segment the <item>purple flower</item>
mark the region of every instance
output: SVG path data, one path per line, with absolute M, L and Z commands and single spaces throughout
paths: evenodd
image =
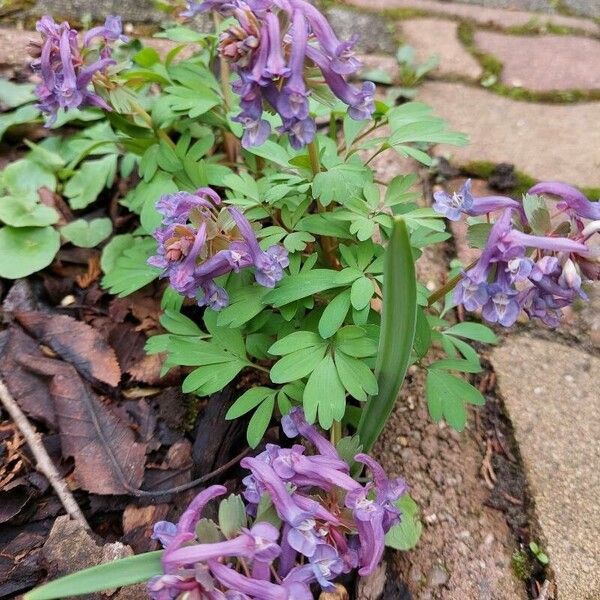
M 93 39 L 98 38 L 102 38 L 106 42 L 114 42 L 119 40 L 125 42 L 127 42 L 129 38 L 123 34 L 122 20 L 120 16 L 109 16 L 106 17 L 104 25 L 92 28 L 85 33 L 83 43 L 85 47 L 89 46 Z
M 433 208 L 436 212 L 453 221 L 458 221 L 462 215 L 472 208 L 474 201 L 471 191 L 471 180 L 469 179 L 463 185 L 459 192 L 454 192 L 451 197 L 446 191 L 438 191 L 434 193 L 434 198 L 435 202 Z
M 515 209 L 524 219 L 524 212 L 521 204 L 515 200 L 506 197 L 498 196 L 473 197 L 471 190 L 472 183 L 469 178 L 463 185 L 459 192 L 454 192 L 451 196 L 444 191 L 439 191 L 434 193 L 434 200 L 433 209 L 440 214 L 453 221 L 458 221 L 463 214 L 471 216 L 479 216 L 510 208 Z
M 521 307 L 516 297 L 518 292 L 514 289 L 498 284 L 492 284 L 489 289 L 490 296 L 487 302 L 483 307 L 482 316 L 489 322 L 494 323 L 498 323 L 506 327 L 512 326 L 516 321 L 521 311 Z
M 41 45 L 34 44 L 32 48 L 35 58 L 31 66 L 43 79 L 36 89 L 40 110 L 47 115 L 46 126 L 52 125 L 55 121 L 59 109 L 69 110 L 83 106 L 97 106 L 109 111 L 110 107 L 90 86 L 96 73 L 105 72 L 114 62 L 110 57 L 110 51 L 107 45 L 103 48 L 100 59 L 92 63 L 86 64 L 80 46 L 78 32 L 70 27 L 68 23 L 56 24 L 51 17 L 45 16 L 37 23 L 36 28 L 42 37 Z M 116 17 L 107 19 L 108 26 L 114 30 Z M 114 41 L 107 37 L 105 41 Z
M 233 85 L 233 89 L 240 97 L 241 113 L 234 118 L 243 125 L 245 131 L 242 142 L 244 147 L 256 146 L 265 142 L 271 132 L 271 125 L 262 118 L 264 103 L 280 115 L 282 122 L 279 132 L 286 133 L 293 148 L 300 149 L 313 140 L 316 133 L 316 123 L 309 113 L 310 86 L 318 85 L 307 78 L 307 67 L 317 66 L 334 94 L 349 106 L 349 115 L 356 120 L 369 119 L 375 109 L 374 100 L 375 86 L 370 82 L 364 83 L 361 88 L 348 84 L 345 78 L 357 72 L 361 65 L 354 55 L 355 38 L 348 41 L 340 41 L 323 15 L 310 3 L 302 0 L 207 0 L 201 3 L 189 2 L 183 16 L 193 16 L 202 11 L 213 10 L 236 18 L 237 23 L 221 34 L 219 41 L 220 55 L 229 61 L 239 78 Z M 311 38 L 315 39 L 318 45 L 308 45 Z
M 202 188 L 193 194 L 181 192 L 161 197 L 157 204 L 157 211 L 163 215 L 163 225 L 153 233 L 157 243 L 157 253 L 148 259 L 148 264 L 163 270 L 161 277 L 168 277 L 171 286 L 180 293 L 188 297 L 197 299 L 198 304 L 219 311 L 228 305 L 229 297 L 225 289 L 215 283 L 216 278 L 232 272 L 239 272 L 242 268 L 254 267 L 257 284 L 273 288 L 283 276 L 283 270 L 288 264 L 287 250 L 277 244 L 264 251 L 260 248 L 252 226 L 240 211 L 232 207 L 222 208 L 220 198 L 211 188 Z M 224 226 L 223 211 L 227 211 L 233 219 L 234 225 Z
M 584 219 L 596 220 L 600 219 L 600 204 L 597 202 L 591 202 L 585 195 L 575 188 L 567 184 L 558 182 L 542 182 L 534 186 L 529 190 L 528 194 L 548 194 L 560 197 L 562 201 L 558 203 L 558 208 Z

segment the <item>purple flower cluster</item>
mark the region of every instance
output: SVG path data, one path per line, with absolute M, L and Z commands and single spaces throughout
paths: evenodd
M 264 102 L 280 115 L 283 124 L 278 132 L 287 133 L 292 147 L 299 149 L 312 141 L 317 131 L 315 121 L 309 114 L 310 83 L 306 77 L 306 66 L 318 68 L 332 93 L 349 106 L 349 115 L 356 120 L 368 120 L 374 111 L 375 85 L 371 82 L 363 83 L 361 89 L 346 82 L 347 76 L 357 72 L 361 65 L 352 51 L 357 39 L 340 41 L 324 16 L 306 0 L 206 0 L 202 2 L 188 2 L 188 9 L 182 15 L 191 16 L 203 11 L 215 10 L 224 15 L 235 17 L 238 23 L 220 35 L 220 55 L 228 60 L 239 77 L 232 87 L 240 97 L 242 112 L 234 119 L 244 126 L 243 146 L 248 147 L 262 144 L 272 132 L 270 123 L 262 118 Z
M 97 106 L 110 111 L 110 106 L 90 86 L 95 75 L 102 72 L 115 63 L 111 58 L 110 43 L 127 39 L 122 34 L 122 26 L 120 17 L 108 16 L 104 25 L 91 29 L 84 37 L 83 44 L 80 43 L 79 33 L 66 22 L 58 24 L 49 16 L 44 16 L 37 23 L 36 28 L 42 38 L 42 43 L 32 42 L 29 47 L 34 60 L 31 67 L 40 75 L 42 80 L 36 89 L 40 108 L 47 116 L 46 126 L 50 126 L 56 119 L 59 108 L 66 110 L 86 106 Z M 100 54 L 91 62 L 86 62 L 90 48 L 100 39 Z
M 360 575 L 369 575 L 383 557 L 385 533 L 400 521 L 401 515 L 395 503 L 408 491 L 403 480 L 390 480 L 377 462 L 362 453 L 354 458 L 368 467 L 373 479 L 363 486 L 350 476 L 348 466 L 339 456 L 334 446 L 306 421 L 301 409 L 294 409 L 282 422 L 286 434 L 291 437 L 301 435 L 314 446 L 318 454 L 308 455 L 305 446 L 297 444 L 288 449 L 271 444 L 257 457 L 244 459 L 241 464 L 252 473 L 243 480 L 247 516 L 255 518 L 254 525 L 230 539 L 211 543 L 196 543 L 196 525 L 207 502 L 227 492 L 223 486 L 212 486 L 199 494 L 177 523 L 160 522 L 155 525 L 153 538 L 160 540 L 165 549 L 162 559 L 164 574 L 149 581 L 150 596 L 156 600 L 172 600 L 186 592 L 198 600 L 312 600 L 311 584 L 318 583 L 324 591 L 333 589 L 333 580 L 357 568 Z M 279 528 L 256 518 L 259 501 L 267 494 L 281 522 Z
M 496 196 L 474 198 L 471 193 L 470 180 L 460 190 L 451 196 L 444 192 L 436 192 L 434 210 L 452 220 L 458 220 L 462 214 L 476 216 L 501 211 L 491 230 L 485 247 L 476 265 L 465 273 L 454 291 L 454 300 L 470 311 L 481 309 L 485 320 L 505 326 L 514 325 L 522 310 L 531 318 L 537 318 L 549 326 L 558 326 L 562 309 L 571 304 L 578 298 L 587 298 L 581 286 L 584 280 L 600 280 L 600 247 L 591 243 L 600 229 L 600 204 L 591 202 L 578 190 L 566 184 L 555 182 L 540 183 L 529 190 L 532 195 L 548 194 L 560 198 L 556 206 L 557 212 L 551 218 L 548 212 L 549 230 L 542 235 L 531 235 L 531 226 L 522 205 L 513 199 Z
M 208 306 L 217 311 L 228 305 L 229 300 L 226 290 L 216 284 L 214 279 L 231 272 L 239 272 L 242 268 L 254 267 L 257 284 L 271 289 L 283 276 L 283 270 L 288 264 L 288 253 L 281 245 L 274 245 L 263 251 L 260 247 L 253 229 L 248 220 L 234 207 L 222 207 L 219 195 L 210 188 L 202 188 L 193 194 L 184 192 L 163 196 L 157 203 L 156 208 L 163 217 L 162 226 L 153 233 L 158 245 L 157 252 L 147 263 L 163 270 L 162 277 L 168 277 L 171 286 L 178 292 L 190 298 L 197 298 L 200 306 Z

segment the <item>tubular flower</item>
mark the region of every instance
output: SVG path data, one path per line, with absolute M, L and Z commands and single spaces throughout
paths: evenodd
M 238 22 L 220 35 L 219 54 L 228 61 L 239 78 L 233 85 L 234 90 L 240 97 L 241 113 L 234 118 L 244 127 L 243 146 L 248 147 L 262 144 L 271 133 L 271 124 L 262 116 L 265 103 L 279 115 L 282 122 L 279 132 L 287 133 L 291 146 L 298 150 L 312 141 L 316 133 L 316 123 L 309 113 L 310 89 L 319 83 L 307 77 L 307 68 L 318 68 L 334 95 L 349 106 L 349 115 L 356 120 L 368 120 L 374 111 L 374 84 L 368 81 L 359 88 L 348 83 L 346 77 L 357 72 L 362 67 L 352 51 L 357 40 L 340 41 L 324 16 L 306 0 L 206 0 L 202 2 L 188 2 L 186 11 L 181 15 L 189 17 L 204 11 L 214 10 L 223 15 L 235 17 Z
M 235 207 L 222 208 L 220 197 L 211 188 L 202 188 L 193 194 L 181 192 L 161 197 L 156 206 L 157 210 L 163 217 L 163 223 L 153 234 L 157 242 L 157 253 L 148 260 L 149 264 L 163 270 L 161 277 L 168 277 L 171 285 L 176 291 L 190 298 L 196 298 L 200 306 L 207 306 L 217 311 L 228 305 L 229 299 L 226 290 L 215 283 L 214 278 L 246 268 L 254 267 L 256 283 L 264 287 L 273 287 L 283 276 L 283 270 L 288 264 L 287 252 L 282 246 L 274 245 L 263 251 L 260 247 L 251 224 Z
M 582 286 L 584 281 L 600 280 L 600 248 L 597 243 L 600 230 L 600 209 L 596 203 L 591 202 L 578 190 L 566 184 L 551 182 L 537 184 L 529 190 L 529 194 L 547 194 L 560 199 L 555 205 L 556 213 L 551 217 L 546 208 L 539 209 L 546 214 L 547 231 L 529 233 L 534 226 L 539 228 L 539 224 L 530 223 L 522 204 L 512 199 L 494 196 L 478 198 L 471 196 L 469 180 L 459 192 L 451 195 L 439 191 L 435 195 L 434 210 L 452 220 L 457 220 L 461 214 L 476 216 L 502 211 L 490 230 L 487 242 L 476 265 L 464 273 L 454 292 L 454 301 L 470 311 L 480 310 L 484 320 L 508 327 L 515 323 L 522 311 L 530 318 L 537 318 L 551 327 L 558 326 L 563 309 L 579 298 L 587 298 Z
M 271 443 L 258 457 L 242 459 L 241 466 L 250 470 L 251 475 L 244 480 L 247 494 L 246 519 L 254 517 L 253 525 L 240 526 L 230 538 L 204 543 L 197 539 L 196 525 L 202 518 L 202 511 L 209 501 L 225 493 L 224 486 L 212 486 L 200 493 L 183 514 L 178 523 L 160 522 L 155 525 L 153 538 L 159 540 L 165 548 L 162 560 L 164 573 L 152 579 L 147 586 L 151 597 L 158 600 L 191 597 L 202 600 L 312 600 L 311 585 L 318 585 L 324 590 L 332 590 L 334 581 L 340 576 L 358 568 L 361 575 L 370 574 L 382 558 L 385 534 L 402 519 L 396 502 L 407 492 L 405 481 L 389 479 L 380 464 L 362 453 L 354 458 L 367 466 L 373 478 L 363 486 L 348 476 L 349 467 L 316 428 L 307 423 L 301 410 L 295 408 L 286 419 L 286 432 L 293 437 L 300 431 L 308 438 L 318 454 L 308 455 L 304 446 L 296 444 L 290 450 Z M 263 506 L 272 505 L 280 520 L 279 528 L 260 520 L 255 507 L 259 500 Z M 297 463 L 303 467 L 300 475 Z
M 42 38 L 41 43 L 33 42 L 29 45 L 30 53 L 34 58 L 32 68 L 42 79 L 36 89 L 40 110 L 47 115 L 46 126 L 50 126 L 55 122 L 59 108 L 67 110 L 84 106 L 98 106 L 110 112 L 110 106 L 91 87 L 96 75 L 104 72 L 116 62 L 111 59 L 110 44 L 119 40 L 126 41 L 126 37 L 122 35 L 121 17 L 108 16 L 104 25 L 89 30 L 81 44 L 78 32 L 66 22 L 58 25 L 50 16 L 43 16 L 35 26 Z M 91 57 L 96 56 L 91 50 L 92 41 L 100 39 L 99 54 L 94 61 Z

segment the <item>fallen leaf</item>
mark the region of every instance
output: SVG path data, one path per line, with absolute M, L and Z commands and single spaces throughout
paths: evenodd
M 31 496 L 31 492 L 23 485 L 18 485 L 9 490 L 4 490 L 0 491 L 0 524 L 9 521 L 19 514 L 28 502 Z
M 46 187 L 40 187 L 37 192 L 41 203 L 55 209 L 58 213 L 60 217 L 57 225 L 61 226 L 66 224 L 73 220 L 73 214 L 67 204 L 62 197 Z
M 44 355 L 39 348 L 39 344 L 16 325 L 0 333 L 0 373 L 11 393 L 23 411 L 29 416 L 47 426 L 54 428 L 56 424 L 56 419 L 53 400 L 44 378 L 22 367 L 14 358 L 19 354 L 25 354 L 35 359 L 43 359 Z
M 76 281 L 79 286 L 83 289 L 87 289 L 90 285 L 98 280 L 102 273 L 100 266 L 100 254 L 99 253 L 92 255 L 88 261 L 88 269 L 86 273 L 77 277 L 76 276 Z
M 12 285 L 5 298 L 2 304 L 3 312 L 11 314 L 17 311 L 33 311 L 39 309 L 39 304 L 31 284 L 28 279 L 19 279 Z
M 165 520 L 170 508 L 168 504 L 163 504 L 144 506 L 139 506 L 132 504 L 128 505 L 123 513 L 123 541 L 134 548 L 137 553 L 145 552 L 158 549 L 158 545 L 156 541 L 151 538 L 154 522 Z
M 90 492 L 102 495 L 128 493 L 119 475 L 119 470 L 129 487 L 139 488 L 144 475 L 146 445 L 136 442 L 132 429 L 112 412 L 109 407 L 102 403 L 81 378 L 73 366 L 58 360 L 21 355 L 15 356 L 18 362 L 32 372 L 50 378 L 50 391 L 54 404 L 63 457 L 73 457 L 75 462 L 75 477 L 79 485 Z
M 21 325 L 40 341 L 48 346 L 66 361 L 71 364 L 83 375 L 88 378 L 93 378 L 113 386 L 118 386 L 121 376 L 121 371 L 114 351 L 95 329 L 84 323 L 68 316 L 51 314 L 39 312 L 19 312 L 14 315 Z

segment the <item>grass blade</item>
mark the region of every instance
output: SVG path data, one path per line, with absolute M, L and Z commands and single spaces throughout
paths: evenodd
M 107 589 L 111 589 L 143 582 L 148 580 L 152 577 L 163 573 L 161 562 L 162 551 L 155 551 L 103 564 L 71 574 L 50 582 L 35 589 L 25 595 L 23 600 L 51 600 L 101 591 Z
M 365 453 L 371 449 L 381 433 L 390 415 L 403 382 L 409 365 L 415 336 L 417 308 L 417 293 L 415 267 L 406 224 L 402 218 L 396 218 L 385 256 L 383 298 L 383 306 L 380 337 L 375 373 L 378 381 L 379 391 L 377 396 L 369 398 L 362 415 L 358 430 L 359 436 Z

